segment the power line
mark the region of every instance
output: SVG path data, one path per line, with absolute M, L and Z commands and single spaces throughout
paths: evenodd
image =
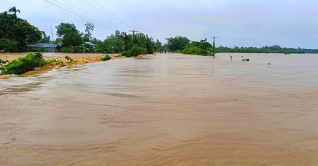
M 100 3 L 96 2 L 96 0 L 91 0 L 94 2 L 109 13 L 114 17 L 112 18 L 115 18 L 124 24 L 129 28 L 132 28 L 132 26 L 131 26 L 122 20 L 114 14 L 101 5 Z M 152 28 L 151 29 L 155 31 L 155 33 L 159 34 L 159 33 L 156 29 Z
M 113 17 L 114 18 L 115 18 L 124 24 L 129 28 L 131 28 L 131 26 L 122 20 L 111 12 L 104 7 L 100 4 L 94 0 L 91 1 L 93 1 L 97 4 L 102 8 L 112 15 Z
M 73 7 L 74 7 L 83 12 L 93 17 L 98 19 L 103 22 L 107 22 L 111 24 L 110 22 L 105 20 L 90 13 L 72 4 L 71 3 L 64 0 L 61 0 L 64 2 L 72 6 Z
M 20 11 L 30 15 L 40 18 L 49 22 L 57 23 L 57 22 L 43 17 L 33 14 L 24 10 Z M 0 2 L 0 4 L 3 4 L 1 5 L 11 8 L 9 7 L 13 7 L 11 6 L 6 5 Z
M 85 17 L 82 16 L 74 12 L 69 10 L 54 3 L 48 0 L 44 0 L 58 7 L 71 13 L 86 20 L 90 22 L 94 22 L 90 20 Z M 99 24 L 95 23 L 97 25 L 105 29 L 110 30 L 110 29 L 103 26 Z
M 95 6 L 91 4 L 85 0 L 82 0 L 85 2 L 96 9 L 102 13 L 103 13 L 109 17 L 111 18 L 111 16 L 110 16 L 106 13 L 101 10 Z M 112 23 L 111 24 L 115 26 L 117 26 Z

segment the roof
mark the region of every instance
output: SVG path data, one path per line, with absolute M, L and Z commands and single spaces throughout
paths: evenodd
M 50 48 L 54 48 L 59 45 L 62 45 L 59 43 L 55 44 L 51 43 L 38 43 L 36 44 L 30 45 L 30 47 L 37 47 Z
M 94 45 L 96 45 L 90 42 L 85 42 L 85 44 Z

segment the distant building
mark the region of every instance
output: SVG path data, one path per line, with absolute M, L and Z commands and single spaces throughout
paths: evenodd
M 39 43 L 37 44 L 29 45 L 29 50 L 32 51 L 47 52 L 56 52 L 59 51 L 55 48 L 59 48 L 61 47 L 61 43 L 54 44 L 52 43 Z
M 91 47 L 95 49 L 96 47 L 96 45 L 90 42 L 85 42 L 85 44 L 87 44 L 91 46 Z

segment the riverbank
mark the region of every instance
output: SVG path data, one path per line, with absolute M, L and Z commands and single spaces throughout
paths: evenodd
M 54 60 L 54 59 L 61 62 L 53 65 L 48 65 L 38 69 L 34 71 L 30 71 L 18 76 L 24 76 L 42 73 L 53 69 L 57 69 L 61 67 L 68 66 L 66 67 L 72 68 L 76 66 L 77 65 L 84 65 L 88 63 L 98 62 L 103 61 L 100 59 L 106 55 L 107 54 L 89 54 L 69 53 L 43 53 L 43 59 L 47 61 Z M 5 60 L 12 61 L 18 59 L 18 58 L 26 56 L 27 53 L 11 53 L 7 54 L 5 53 L 1 53 L 0 55 L 0 59 Z M 112 60 L 120 58 L 127 58 L 122 56 L 118 54 L 110 54 L 108 55 L 112 58 L 109 60 Z M 0 79 L 7 79 L 11 77 L 10 75 L 0 75 Z M 73 63 L 69 63 L 65 58 L 65 56 L 68 56 L 73 59 Z M 140 57 L 139 55 L 137 58 Z

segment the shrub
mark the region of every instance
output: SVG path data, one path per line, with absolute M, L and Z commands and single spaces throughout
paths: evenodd
M 7 39 L 2 38 L 1 40 L 0 38 L 0 48 L 1 52 L 13 52 L 17 51 L 17 43 L 18 42 Z
M 46 52 L 48 51 L 44 48 L 41 48 L 37 51 L 40 52 Z
M 47 61 L 46 60 L 46 65 L 48 65 L 52 66 L 56 64 L 61 64 L 62 62 L 58 60 L 54 59 L 51 60 Z
M 25 73 L 29 71 L 35 70 L 36 68 L 43 67 L 45 64 L 46 66 L 46 62 L 43 58 L 43 55 L 40 53 L 29 53 L 24 57 L 20 57 L 19 59 L 11 61 L 6 65 L 2 67 L 3 73 L 6 74 L 21 74 Z
M 74 48 L 72 47 L 63 47 L 61 50 L 62 53 L 74 53 Z
M 147 49 L 145 48 L 140 47 L 136 45 L 134 47 L 128 51 L 121 52 L 123 53 L 120 55 L 130 57 L 135 56 L 142 55 L 140 54 L 145 54 L 147 53 Z
M 108 55 L 106 55 L 100 59 L 102 60 L 100 61 L 107 61 L 111 59 L 112 58 Z
M 191 47 L 187 47 L 183 52 L 184 54 L 188 54 L 201 55 L 205 55 L 207 54 L 207 50 L 204 50 L 197 46 L 189 46 Z
M 65 59 L 69 61 L 71 64 L 73 61 L 73 59 L 71 57 L 67 56 L 65 56 Z

